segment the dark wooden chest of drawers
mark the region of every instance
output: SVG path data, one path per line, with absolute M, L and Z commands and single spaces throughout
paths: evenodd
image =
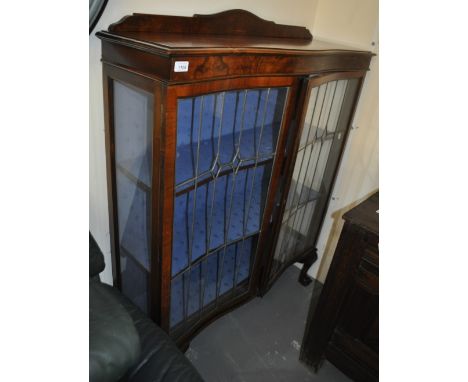
M 302 346 L 301 360 L 313 366 L 318 370 L 325 357 L 351 378 L 357 381 L 378 381 L 379 302 L 378 291 L 378 244 L 379 239 L 378 218 L 378 192 L 343 216 L 345 223 L 333 260 L 317 305 L 311 307 Z

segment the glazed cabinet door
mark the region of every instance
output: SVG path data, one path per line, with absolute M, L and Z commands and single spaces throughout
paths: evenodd
M 265 283 L 267 289 L 287 266 L 297 261 L 303 261 L 315 255 L 315 246 L 329 199 L 337 170 L 351 122 L 361 83 L 361 78 L 349 78 L 349 74 L 333 74 L 310 79 L 299 128 L 293 148 L 289 171 L 285 174 L 283 182 L 287 196 L 282 202 L 282 215 L 276 243 L 272 250 L 273 254 L 270 264 L 268 277 Z
M 154 214 L 153 203 L 155 184 L 158 172 L 158 162 L 154 162 L 154 153 L 155 101 L 155 89 L 159 88 L 158 82 L 104 64 L 104 87 L 108 180 L 111 241 L 113 258 L 113 270 L 114 284 L 120 288 L 123 294 L 144 312 L 157 319 L 157 309 L 151 299 L 157 299 L 157 279 L 153 270 L 157 265 L 153 258 L 155 241 L 153 232 L 158 228 L 153 225 Z
M 194 329 L 250 293 L 255 289 L 255 269 L 265 233 L 269 230 L 272 197 L 275 193 L 287 127 L 288 104 L 292 104 L 291 89 L 294 79 L 269 78 L 251 79 L 214 81 L 201 86 L 189 85 L 172 87 L 168 93 L 168 113 L 174 112 L 174 118 L 168 116 L 166 152 L 165 225 L 172 227 L 169 235 L 164 237 L 163 269 L 170 269 L 169 273 L 163 272 L 163 290 L 167 290 L 166 324 L 170 333 L 177 337 Z

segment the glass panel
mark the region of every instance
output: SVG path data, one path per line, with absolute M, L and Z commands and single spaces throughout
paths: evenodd
M 125 251 L 121 249 L 121 259 L 120 263 L 121 271 L 121 285 L 122 293 L 144 312 L 148 313 L 148 289 L 149 275 L 146 269 L 141 266 L 142 265 L 136 262 L 132 256 L 126 255 Z
M 152 95 L 114 80 L 113 86 L 116 181 L 117 204 L 121 266 L 122 292 L 146 313 L 147 307 L 147 290 L 148 274 L 150 267 L 150 210 L 152 139 L 152 130 L 153 102 Z
M 256 238 L 252 236 L 208 255 L 173 279 L 171 285 L 171 316 L 170 325 L 173 327 L 198 312 L 215 308 L 217 299 L 235 291 L 234 286 L 241 286 L 245 284 L 249 276 L 253 258 L 252 254 L 255 250 L 257 245 Z
M 273 274 L 281 269 L 284 264 L 292 260 L 313 245 L 330 190 L 338 160 L 344 141 L 344 134 L 347 128 L 354 98 L 357 93 L 358 79 L 332 81 L 312 89 L 309 99 L 290 187 L 280 232 L 274 255 Z
M 178 100 L 177 111 L 177 143 L 175 185 L 176 191 L 174 210 L 174 234 L 172 254 L 171 326 L 175 326 L 211 304 L 216 305 L 219 297 L 236 291 L 249 277 L 264 210 L 288 88 L 266 88 L 216 93 Z

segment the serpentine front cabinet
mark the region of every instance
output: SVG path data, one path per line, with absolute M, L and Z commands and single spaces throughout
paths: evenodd
M 278 276 L 295 261 L 305 263 L 300 282 L 307 283 L 306 271 L 316 258 L 315 246 L 365 74 L 371 60 L 371 53 L 340 48 L 314 40 L 307 28 L 275 24 L 240 9 L 213 15 L 187 17 L 133 14 L 97 34 L 102 41 L 102 51 L 109 203 L 114 282 L 126 296 L 147 313 L 182 346 L 202 327 L 228 310 L 254 296 L 266 293 Z

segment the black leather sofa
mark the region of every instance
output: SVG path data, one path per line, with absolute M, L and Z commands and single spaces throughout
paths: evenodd
M 204 382 L 193 366 L 167 335 L 151 320 L 116 289 L 100 281 L 99 274 L 104 268 L 104 257 L 90 234 L 89 242 L 90 268 L 89 294 L 90 308 L 90 325 L 89 329 L 90 341 L 89 357 L 90 382 L 106 382 L 121 381 L 144 382 Z

